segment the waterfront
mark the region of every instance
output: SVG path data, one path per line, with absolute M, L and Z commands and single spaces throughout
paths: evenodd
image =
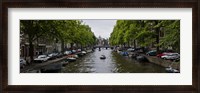
M 132 59 L 128 57 L 122 56 L 116 52 L 114 52 L 110 49 L 105 49 L 105 48 L 100 51 L 97 48 L 94 52 L 88 53 L 84 56 L 79 58 L 74 62 L 70 62 L 66 65 L 64 66 L 60 66 L 61 68 L 62 69 L 57 72 L 59 73 L 165 73 L 165 68 L 161 66 L 148 62 L 139 62 L 134 59 Z M 61 60 L 61 61 L 44 66 L 33 69 L 32 70 L 40 70 L 43 68 L 49 68 L 50 65 L 59 67 L 58 65 L 62 63 L 63 63 L 64 60 Z M 102 55 L 106 55 L 106 59 L 102 59 L 98 58 Z M 40 64 L 39 62 L 38 64 Z M 29 71 L 31 72 L 31 70 Z
M 162 73 L 166 72 L 173 73 L 179 73 L 180 67 L 180 20 L 20 20 L 20 69 L 20 73 Z M 101 49 L 99 52 L 99 47 Z
M 137 60 L 131 59 L 127 57 L 122 56 L 115 52 L 111 52 L 113 51 L 109 49 L 101 49 L 101 51 L 100 51 L 97 49 L 96 51 L 87 55 L 82 58 L 81 58 L 75 62 L 71 63 L 63 68 L 61 72 L 68 73 L 160 73 L 165 72 L 165 68 L 162 67 L 148 62 L 142 63 L 135 61 Z M 98 58 L 102 55 L 105 55 L 106 57 L 106 59 L 102 59 Z

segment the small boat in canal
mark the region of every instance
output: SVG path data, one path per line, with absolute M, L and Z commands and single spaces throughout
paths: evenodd
M 137 56 L 136 59 L 137 60 L 140 62 L 149 62 L 147 58 L 144 56 Z
M 70 63 L 68 61 L 64 61 L 60 63 L 63 65 L 61 66 L 65 66 Z
M 74 58 L 78 58 L 78 55 L 73 55 Z
M 50 64 L 44 67 L 40 70 L 42 74 L 43 73 L 57 73 L 61 71 L 62 64 L 58 63 L 54 63 L 56 64 Z
M 76 58 L 72 57 L 67 58 L 65 61 L 72 62 L 76 61 Z
M 124 51 L 120 53 L 122 56 L 128 56 L 128 52 L 124 52 Z
M 139 56 L 139 54 L 134 52 L 135 53 L 130 53 L 129 56 L 131 58 L 136 59 L 137 56 Z
M 106 59 L 106 56 L 105 55 L 101 55 L 100 59 Z
M 171 73 L 179 73 L 179 71 L 175 69 L 174 69 L 170 66 L 171 67 L 167 67 L 166 70 L 165 68 L 166 72 Z
M 86 51 L 82 51 L 81 54 L 86 55 Z
M 77 57 L 82 57 L 83 55 L 83 54 L 79 52 L 80 53 L 75 54 L 79 56 Z

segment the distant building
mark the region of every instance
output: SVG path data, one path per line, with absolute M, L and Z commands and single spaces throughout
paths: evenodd
M 100 35 L 99 38 L 97 40 L 97 45 L 96 46 L 100 47 L 104 47 L 109 46 L 109 44 L 108 39 L 102 38 Z

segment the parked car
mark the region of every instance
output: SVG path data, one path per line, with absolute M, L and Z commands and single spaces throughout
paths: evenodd
M 73 54 L 77 52 L 76 50 L 72 50 L 72 52 Z
M 134 52 L 136 50 L 132 48 L 130 48 L 126 50 L 128 51 L 126 52 Z
M 155 56 L 162 58 L 160 57 L 171 53 L 172 52 L 164 52 L 162 53 L 161 53 Z
M 20 59 L 20 68 L 24 68 L 26 64 L 26 63 L 25 59 L 21 58 Z
M 160 57 L 163 59 L 170 60 L 174 60 L 179 58 L 181 56 L 177 53 L 170 53 L 168 54 Z
M 58 53 L 56 57 L 59 58 L 63 57 L 63 53 Z
M 52 53 L 48 55 L 50 61 L 51 60 L 57 58 L 58 53 Z
M 77 52 L 81 52 L 81 49 L 77 49 Z
M 65 55 L 69 55 L 73 53 L 70 51 L 65 51 L 64 53 Z
M 39 55 L 38 57 L 33 60 L 36 62 L 45 62 L 46 61 L 50 59 L 48 58 L 51 58 L 46 55 Z
M 146 53 L 148 56 L 156 56 L 157 52 L 156 50 L 152 50 Z

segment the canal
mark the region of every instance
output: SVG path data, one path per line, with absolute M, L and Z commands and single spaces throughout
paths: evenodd
M 122 56 L 115 52 L 114 52 L 110 49 L 101 49 L 101 51 L 100 52 L 97 48 L 94 52 L 90 53 L 80 58 L 76 61 L 75 62 L 71 62 L 65 66 L 62 67 L 61 72 L 62 73 L 164 73 L 166 69 L 158 65 L 152 64 L 154 63 L 144 62 L 146 63 L 137 62 L 136 60 L 126 57 Z M 106 56 L 106 59 L 100 59 L 101 54 Z

